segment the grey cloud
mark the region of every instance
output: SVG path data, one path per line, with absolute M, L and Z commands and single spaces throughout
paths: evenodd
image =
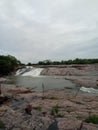
M 56 1 L 50 0 L 41 0 L 43 1 L 37 0 L 16 0 L 18 1 L 12 0 L 1 0 L 0 3 L 0 49 L 0 53 L 4 52 L 13 54 L 18 58 L 19 58 L 24 62 L 36 62 L 40 60 L 48 59 L 57 60 L 61 60 L 71 58 L 81 57 L 82 58 L 98 57 L 97 48 L 98 48 L 97 44 L 98 40 L 98 7 L 97 9 L 98 1 L 96 0 L 91 1 L 87 0 L 78 0 L 80 1 L 74 0 L 54 0 Z

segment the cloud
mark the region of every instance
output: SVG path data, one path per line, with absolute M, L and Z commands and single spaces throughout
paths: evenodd
M 14 55 L 23 62 L 37 62 L 40 60 L 50 59 L 55 60 L 65 60 L 71 58 L 69 59 L 80 57 L 87 58 L 91 58 L 98 57 L 98 44 L 97 46 L 98 38 L 98 7 L 97 9 L 98 1 L 96 0 L 91 1 L 87 0 L 60 0 L 62 1 L 57 0 L 53 1 L 54 0 L 41 0 L 43 1 L 37 0 L 16 0 L 18 1 L 12 0 L 7 1 L 5 0 L 1 0 L 0 3 L 0 49 L 1 49 L 0 53 L 4 52 L 10 54 Z

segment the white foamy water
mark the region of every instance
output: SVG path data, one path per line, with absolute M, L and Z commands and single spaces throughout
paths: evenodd
M 97 93 L 98 95 L 98 89 L 91 88 L 81 87 L 80 90 L 84 92 L 93 93 L 93 94 Z
M 31 71 L 33 67 L 29 66 L 25 66 L 27 67 L 17 70 L 16 75 L 16 76 L 21 75 L 26 72 L 27 72 Z
M 16 72 L 16 76 L 20 75 L 23 76 L 31 76 L 35 77 L 39 76 L 41 72 L 43 69 L 44 68 L 38 68 L 30 67 L 26 66 L 28 67 L 20 69 Z
M 20 75 L 26 71 L 26 68 L 21 69 L 17 70 L 16 75 L 16 76 Z
M 43 69 L 44 68 L 34 68 L 28 72 L 23 73 L 22 76 L 32 76 L 36 77 L 40 75 L 40 74 Z

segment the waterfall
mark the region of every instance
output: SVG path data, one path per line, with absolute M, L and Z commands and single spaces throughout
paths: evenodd
M 40 68 L 28 67 L 28 66 L 22 69 L 20 69 L 16 72 L 16 76 L 20 75 L 23 76 L 31 76 L 35 77 L 39 76 L 43 69 L 44 68 Z
M 27 72 L 26 71 L 23 75 L 22 73 L 22 76 L 39 76 L 41 72 L 43 69 L 44 68 L 33 68 L 31 71 Z

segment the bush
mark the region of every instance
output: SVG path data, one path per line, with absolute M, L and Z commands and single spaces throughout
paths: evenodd
M 63 118 L 64 116 L 64 114 L 60 113 L 59 114 L 59 110 L 60 106 L 56 105 L 52 107 L 50 114 L 53 116 L 60 117 L 58 118 Z
M 0 129 L 1 129 L 5 128 L 5 124 L 0 120 Z
M 15 72 L 15 69 L 22 63 L 19 61 L 14 57 L 10 55 L 6 56 L 2 55 L 0 55 L 0 76 L 7 75 L 13 72 L 14 70 Z
M 84 121 L 88 123 L 98 124 L 98 116 L 94 115 L 90 115 L 92 116 L 87 117 Z
M 57 117 L 62 118 L 64 117 L 64 114 L 59 113 L 58 112 Z
M 53 115 L 53 116 L 58 114 L 59 108 L 59 107 L 60 106 L 56 105 L 52 107 L 51 111 L 51 115 Z
M 42 109 L 42 107 L 41 106 L 37 106 L 33 108 L 36 110 L 41 111 Z

